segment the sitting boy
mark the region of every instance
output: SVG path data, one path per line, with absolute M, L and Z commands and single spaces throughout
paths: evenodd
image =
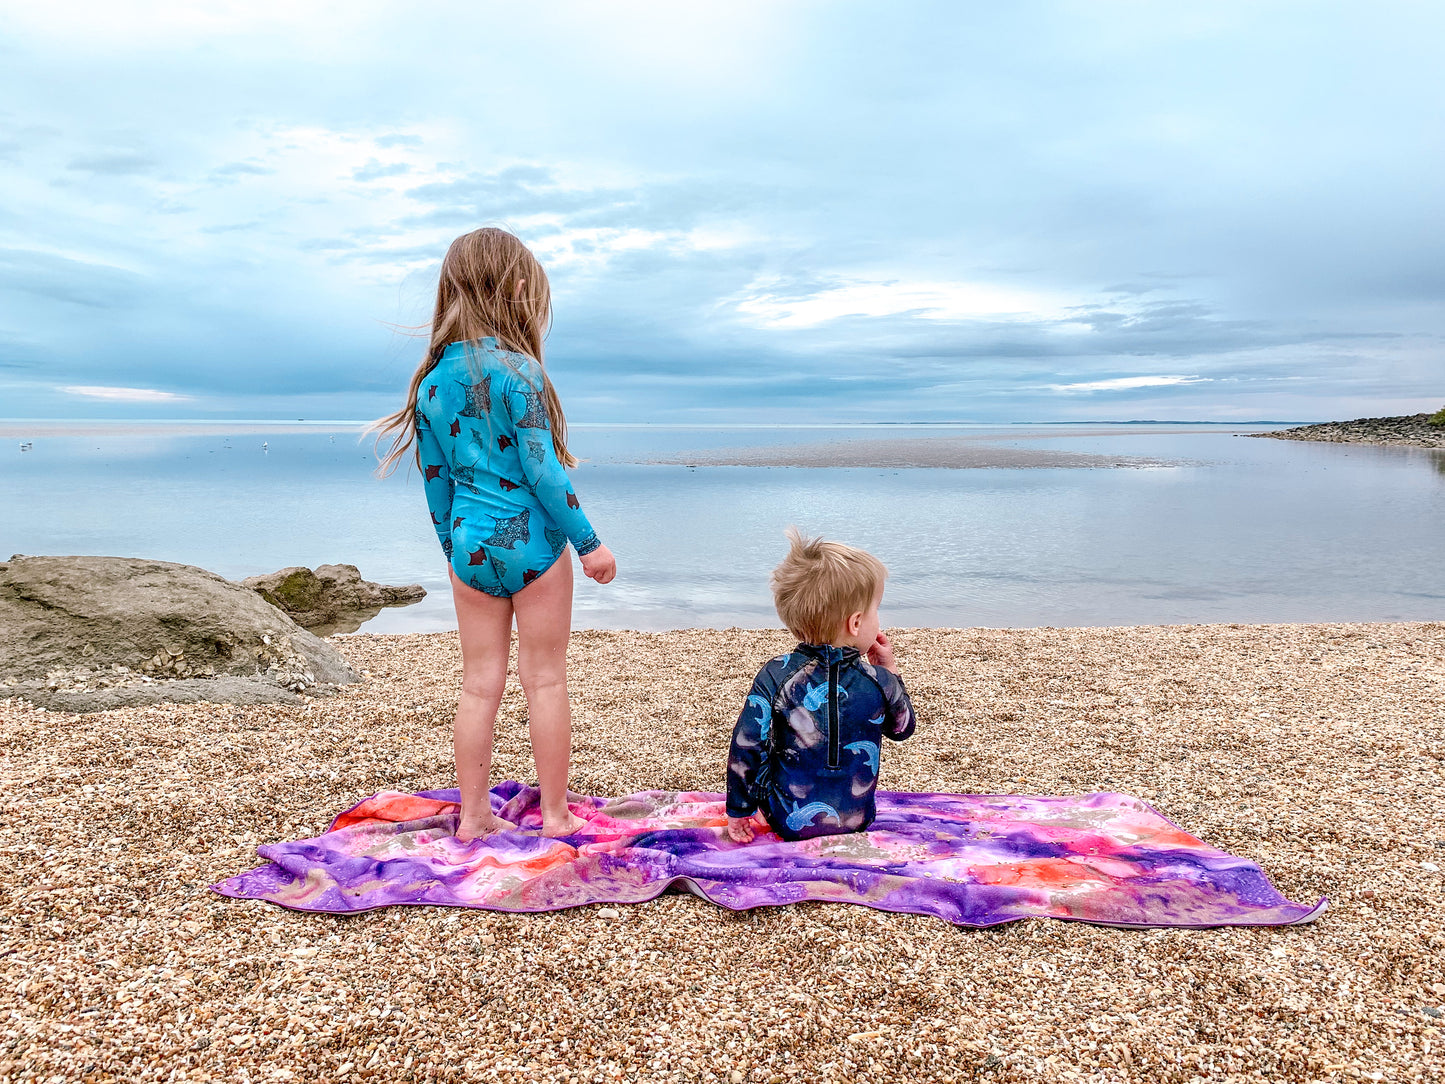
M 820 539 L 807 539 L 789 527 L 790 551 L 770 577 L 776 609 L 787 628 L 802 641 L 793 651 L 770 660 L 758 673 L 735 726 L 729 755 L 726 805 L 729 838 L 742 844 L 754 839 L 754 813 L 759 811 L 775 833 L 786 841 L 865 830 L 873 821 L 882 735 L 899 742 L 913 734 L 916 717 L 899 675 L 889 639 L 880 631 L 878 614 L 887 569 L 866 551 Z

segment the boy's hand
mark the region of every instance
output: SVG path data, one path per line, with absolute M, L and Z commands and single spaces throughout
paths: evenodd
M 593 579 L 600 584 L 606 584 L 614 578 L 616 571 L 616 561 L 610 549 L 604 544 L 599 546 L 585 555 L 579 558 L 586 576 Z
M 753 820 L 751 816 L 744 818 L 736 818 L 728 816 L 727 833 L 730 839 L 738 843 L 748 843 L 753 841 L 755 834 Z
M 885 633 L 880 631 L 874 644 L 868 649 L 867 656 L 868 660 L 872 665 L 881 667 L 897 675 L 898 671 L 891 643 Z

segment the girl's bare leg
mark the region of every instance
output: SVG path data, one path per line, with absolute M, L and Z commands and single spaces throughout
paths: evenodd
M 454 723 L 453 745 L 461 802 L 461 814 L 456 837 L 465 842 L 512 826 L 493 815 L 488 798 L 495 720 L 505 687 L 513 611 L 511 599 L 494 597 L 465 585 L 450 571 L 463 661 L 463 685 Z
M 538 774 L 545 836 L 561 836 L 575 833 L 586 824 L 567 807 L 567 780 L 570 756 L 570 709 L 566 680 L 566 654 L 570 632 L 573 585 L 573 574 L 570 552 L 565 551 L 546 573 L 511 598 L 517 625 L 519 674 L 528 706 L 530 737 Z

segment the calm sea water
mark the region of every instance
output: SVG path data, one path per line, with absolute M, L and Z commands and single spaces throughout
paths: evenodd
M 788 524 L 867 547 L 891 568 L 883 615 L 888 625 L 1029 627 L 1161 623 L 1445 619 L 1445 453 L 1256 439 L 1238 435 L 1261 427 L 1119 425 L 1078 427 L 889 426 L 836 429 L 574 427 L 575 485 L 596 528 L 619 558 L 619 576 L 607 587 L 577 578 L 576 627 L 657 629 L 697 626 L 777 626 L 766 583 Z M 431 596 L 416 606 L 385 611 L 365 627 L 368 631 L 426 631 L 455 627 L 445 572 L 414 470 L 377 481 L 369 445 L 359 444 L 359 427 L 244 425 L 0 423 L 0 553 L 139 555 L 196 564 L 234 579 L 291 565 L 355 563 L 369 580 L 426 585 Z M 1152 457 L 1172 464 L 1148 469 L 833 469 L 666 466 L 648 461 L 693 450 L 889 437 L 965 436 L 1020 447 Z

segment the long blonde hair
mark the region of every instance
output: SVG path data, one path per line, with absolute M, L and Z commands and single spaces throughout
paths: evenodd
M 543 342 L 551 321 L 550 285 L 539 261 L 513 233 L 493 227 L 484 227 L 455 239 L 443 259 L 428 349 L 411 380 L 405 407 L 375 422 L 368 430 L 377 433 L 376 444 L 389 434 L 393 442 L 379 464 L 378 475 L 390 475 L 417 439 L 416 409 L 420 384 L 438 363 L 448 344 L 494 336 L 505 349 L 535 359 L 542 379 L 541 392 L 551 428 L 554 450 L 563 467 L 575 466 L 577 461 L 566 448 L 566 422 L 560 401 L 543 365 Z

